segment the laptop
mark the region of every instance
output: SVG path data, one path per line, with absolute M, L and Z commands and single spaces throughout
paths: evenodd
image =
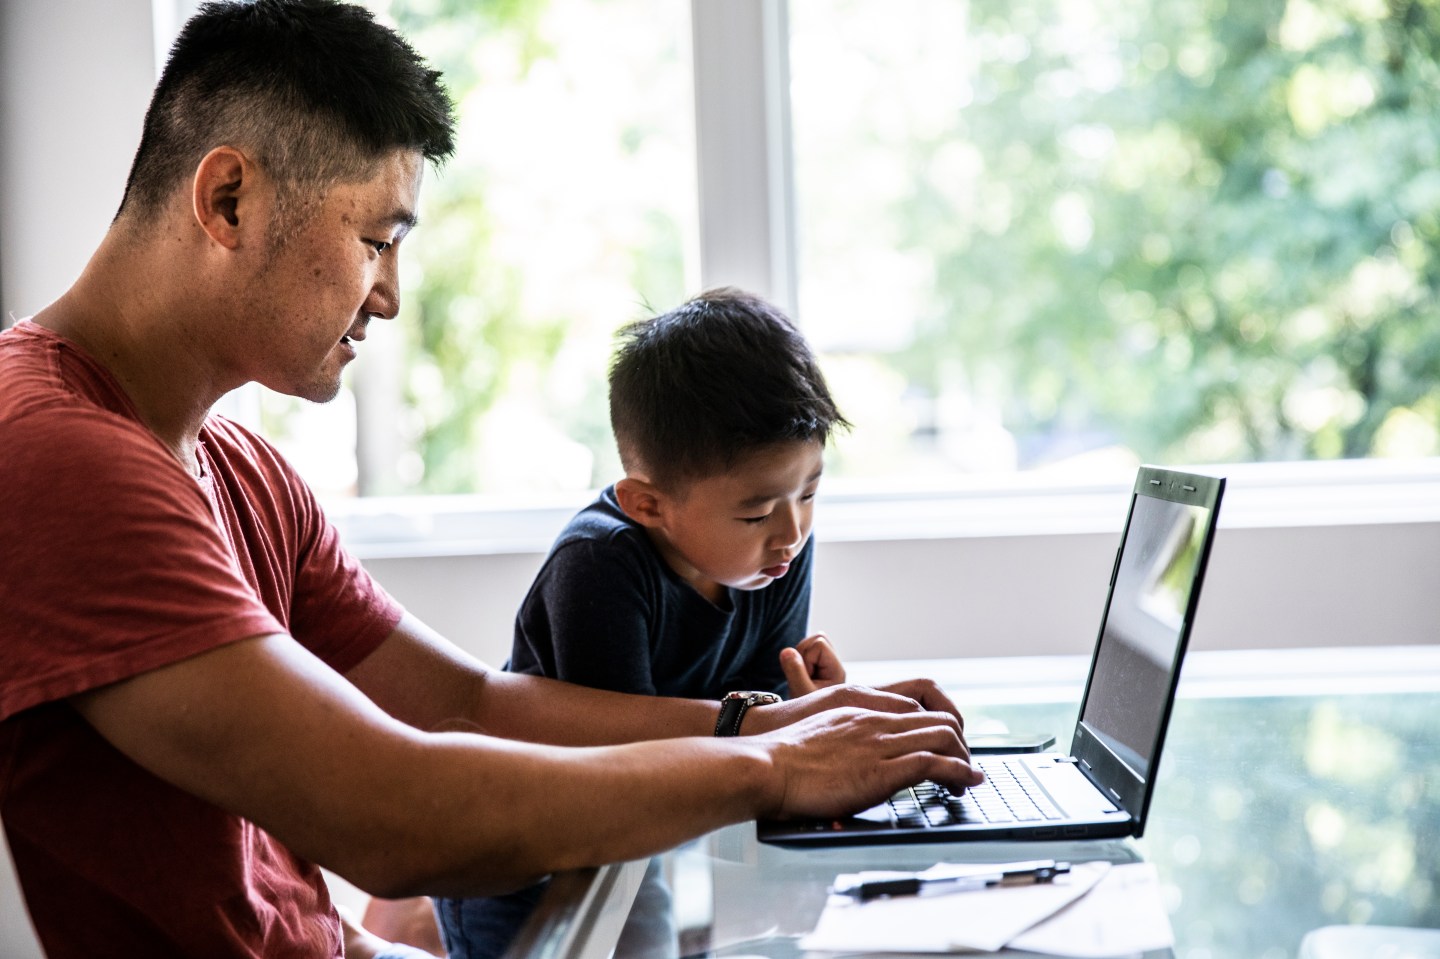
M 838 820 L 760 821 L 756 833 L 761 842 L 805 847 L 914 842 L 1071 839 L 1142 836 L 1183 659 L 1193 624 L 1226 480 L 1147 466 L 1139 468 L 1111 576 L 1098 636 L 1069 753 L 1035 752 L 974 756 L 988 778 L 985 784 L 953 795 L 935 783 L 921 783 L 856 816 Z

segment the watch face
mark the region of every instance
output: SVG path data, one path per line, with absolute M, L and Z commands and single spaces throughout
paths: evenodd
M 761 691 L 730 691 L 723 697 L 721 701 L 743 701 L 750 705 L 766 705 L 775 703 L 780 701 L 781 697 L 773 693 Z

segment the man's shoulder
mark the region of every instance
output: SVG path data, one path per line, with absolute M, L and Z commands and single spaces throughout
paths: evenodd
M 0 422 L 17 420 L 41 411 L 77 412 L 104 412 L 122 420 L 135 418 L 133 408 L 123 390 L 110 372 L 71 341 L 30 321 L 22 321 L 14 327 L 0 334 L 0 381 L 5 387 L 0 393 Z
M 12 475 L 29 474 L 37 478 L 58 479 L 58 471 L 77 471 L 90 478 L 111 473 L 161 467 L 179 469 L 179 465 L 165 450 L 155 435 L 134 420 L 82 402 L 57 401 L 32 406 L 0 419 L 0 447 L 7 452 L 0 460 L 4 472 Z

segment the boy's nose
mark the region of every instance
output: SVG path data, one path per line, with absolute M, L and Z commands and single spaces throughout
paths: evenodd
M 804 536 L 803 524 L 800 515 L 794 511 L 786 511 L 781 525 L 772 538 L 772 542 L 775 547 L 787 549 L 798 547 Z

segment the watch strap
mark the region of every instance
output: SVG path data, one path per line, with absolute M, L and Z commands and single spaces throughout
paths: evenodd
M 755 691 L 731 691 L 722 698 L 714 734 L 718 737 L 737 736 L 745 714 L 752 706 L 773 704 L 780 701 L 780 697 L 774 693 Z

